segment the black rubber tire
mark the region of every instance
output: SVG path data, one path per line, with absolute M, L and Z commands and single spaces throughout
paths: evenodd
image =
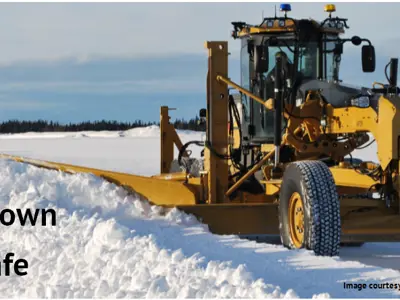
M 290 249 L 295 249 L 290 233 L 289 222 L 289 201 L 292 194 L 296 192 L 300 194 L 304 210 L 304 236 L 303 243 L 300 248 L 305 248 L 314 251 L 315 255 L 328 256 L 336 256 L 339 254 L 341 229 L 340 210 L 340 205 L 336 188 L 333 177 L 327 165 L 320 161 L 297 161 L 289 164 L 286 168 L 284 174 L 280 192 L 279 211 L 279 217 L 281 241 L 284 246 Z

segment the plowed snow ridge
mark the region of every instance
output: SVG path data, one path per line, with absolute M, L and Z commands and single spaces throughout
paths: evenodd
M 191 217 L 174 210 L 163 217 L 159 214 L 159 208 L 138 200 L 126 194 L 124 190 L 91 175 L 67 175 L 54 171 L 44 170 L 10 161 L 0 160 L 0 199 L 2 207 L 17 208 L 57 208 L 58 220 L 58 227 L 24 227 L 16 226 L 0 229 L 0 253 L 14 251 L 17 257 L 24 257 L 30 263 L 27 276 L 23 277 L 12 276 L 0 278 L 0 293 L 2 297 L 106 297 L 202 297 L 271 297 L 296 296 L 292 291 L 283 292 L 277 287 L 265 284 L 262 280 L 255 280 L 243 265 L 231 266 L 228 262 L 208 261 L 199 254 L 185 256 L 181 250 L 166 250 L 157 238 L 163 235 L 163 231 L 168 231 L 168 239 L 179 241 L 181 231 L 188 228 L 197 234 L 208 235 L 207 229 Z

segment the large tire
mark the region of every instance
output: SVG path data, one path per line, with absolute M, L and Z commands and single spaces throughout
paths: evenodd
M 282 244 L 290 249 L 307 248 L 305 249 L 313 250 L 316 255 L 327 256 L 336 256 L 339 254 L 341 230 L 340 211 L 340 206 L 337 192 L 333 177 L 327 165 L 319 161 L 301 161 L 291 163 L 287 166 L 284 174 L 280 193 L 279 210 L 280 232 Z

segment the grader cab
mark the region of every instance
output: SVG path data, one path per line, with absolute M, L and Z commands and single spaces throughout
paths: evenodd
M 354 88 L 343 84 L 340 79 L 340 64 L 345 42 L 361 47 L 361 63 L 363 72 L 373 72 L 375 68 L 375 51 L 369 39 L 357 37 L 343 38 L 344 29 L 348 28 L 347 20 L 332 16 L 334 5 L 327 5 L 328 18 L 321 22 L 287 17 L 291 5 L 282 4 L 283 17 L 267 17 L 258 25 L 250 25 L 243 22 L 233 22 L 232 38 L 241 42 L 241 85 L 235 83 L 228 78 L 228 43 L 224 41 L 206 42 L 208 53 L 207 93 L 206 106 L 199 114 L 206 124 L 205 140 L 182 143 L 170 120 L 168 107 L 161 107 L 161 174 L 146 177 L 3 155 L 16 160 L 67 172 L 89 172 L 132 190 L 152 203 L 167 208 L 176 207 L 196 216 L 216 234 L 233 234 L 247 237 L 280 236 L 283 245 L 291 249 L 307 248 L 319 255 L 338 255 L 341 242 L 400 241 L 400 193 L 399 173 L 400 101 L 397 85 L 397 59 L 391 59 L 386 69 L 390 66 L 389 84 L 376 83 L 370 88 Z M 354 150 L 369 146 L 374 141 L 377 145 L 378 162 L 353 159 L 352 154 Z M 203 147 L 203 158 L 190 158 L 188 148 L 194 145 Z M 238 90 L 238 94 L 229 94 L 229 87 Z M 177 160 L 174 151 L 175 146 L 178 150 Z M 172 172 L 176 163 L 180 168 Z

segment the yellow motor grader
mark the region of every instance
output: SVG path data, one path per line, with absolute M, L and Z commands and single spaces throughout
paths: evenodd
M 224 41 L 205 42 L 208 53 L 207 93 L 206 107 L 199 112 L 206 128 L 205 139 L 183 144 L 170 121 L 169 107 L 162 107 L 160 124 L 161 156 L 160 174 L 147 177 L 4 155 L 10 158 L 43 167 L 70 172 L 90 172 L 133 191 L 152 203 L 168 208 L 175 207 L 195 215 L 216 234 L 231 234 L 248 237 L 279 236 L 283 245 L 291 249 L 307 248 L 317 255 L 337 256 L 342 242 L 362 243 L 368 241 L 400 241 L 400 185 L 399 176 L 400 100 L 397 85 L 397 59 L 391 59 L 385 70 L 388 84 L 374 83 L 371 88 L 355 88 L 343 84 L 339 77 L 339 68 L 345 42 L 361 47 L 361 59 L 363 72 L 375 72 L 375 50 L 369 40 L 355 36 L 349 39 L 342 36 L 347 26 L 347 19 L 332 16 L 334 5 L 324 6 L 330 17 L 321 22 L 310 19 L 294 19 L 287 16 L 291 5 L 281 4 L 284 16 L 265 17 L 259 25 L 250 25 L 243 22 L 233 22 L 232 37 L 241 41 L 241 85 L 230 80 L 228 76 L 228 43 Z M 374 141 L 377 145 L 377 162 L 353 159 L 352 151 L 370 146 Z M 189 147 L 195 145 L 203 147 L 201 159 L 191 158 Z M 230 88 L 237 90 L 238 94 L 230 94 Z M 173 151 L 177 147 L 177 160 Z M 172 171 L 178 163 L 178 170 Z

